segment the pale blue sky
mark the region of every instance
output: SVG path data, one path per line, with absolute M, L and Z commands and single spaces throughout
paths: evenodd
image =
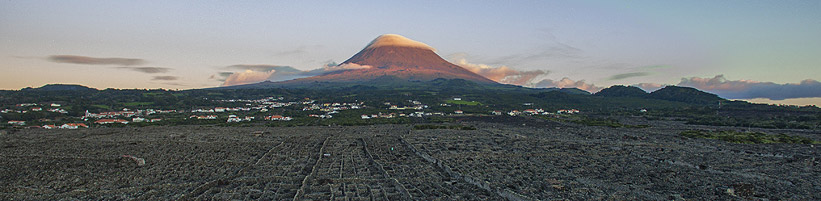
M 430 1 L 399 2 L 383 1 L 33 1 L 0 1 L 0 89 L 10 89 L 54 83 L 78 83 L 100 88 L 194 88 L 218 86 L 221 82 L 208 77 L 226 70 L 221 67 L 239 64 L 287 65 L 303 70 L 315 69 L 331 61 L 341 62 L 357 52 L 371 40 L 381 34 L 394 33 L 432 45 L 446 60 L 461 56 L 470 63 L 509 67 L 521 70 L 543 70 L 551 72 L 539 79 L 557 80 L 566 77 L 603 87 L 615 84 L 655 83 L 662 84 L 678 84 L 682 78 L 697 77 L 709 78 L 721 74 L 729 80 L 753 80 L 781 84 L 821 78 L 821 38 L 821 1 L 760 1 L 756 0 L 692 1 Z M 171 68 L 167 72 L 150 74 L 121 69 L 116 65 L 84 65 L 51 62 L 47 58 L 51 55 L 72 55 L 103 58 L 134 58 L 146 60 L 139 66 Z M 155 76 L 177 76 L 178 80 L 151 80 Z

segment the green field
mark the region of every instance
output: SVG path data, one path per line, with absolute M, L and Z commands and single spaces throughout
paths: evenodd
M 111 109 L 111 107 L 106 105 L 91 105 L 94 107 L 105 109 Z
M 481 103 L 476 101 L 472 101 L 458 100 L 448 100 L 445 102 L 449 104 L 460 105 L 468 105 L 472 106 L 481 105 Z
M 129 103 L 125 103 L 122 105 L 127 106 L 149 106 L 154 104 L 154 102 L 127 102 Z
M 162 92 L 149 92 L 141 94 L 145 97 L 155 96 L 159 96 L 165 94 Z

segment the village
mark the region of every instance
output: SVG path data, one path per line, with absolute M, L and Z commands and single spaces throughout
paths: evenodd
M 76 117 L 68 116 L 71 107 L 56 103 L 22 103 L 11 106 L 4 106 L 0 114 L 53 113 L 45 116 L 55 117 L 55 119 L 43 118 L 32 121 L 16 120 L 6 120 L 6 127 L 38 129 L 78 129 L 82 128 L 119 126 L 131 124 L 148 125 L 165 121 L 174 120 L 178 122 L 205 121 L 213 122 L 237 123 L 261 121 L 273 122 L 280 121 L 291 121 L 297 119 L 330 119 L 341 112 L 349 110 L 365 110 L 356 115 L 361 119 L 423 118 L 431 116 L 496 116 L 505 115 L 509 116 L 556 115 L 567 115 L 580 113 L 578 109 L 561 109 L 553 112 L 538 108 L 505 111 L 499 110 L 493 110 L 483 113 L 464 112 L 458 102 L 467 101 L 460 98 L 453 98 L 433 108 L 416 100 L 409 100 L 398 103 L 384 102 L 379 106 L 374 107 L 365 105 L 365 102 L 321 102 L 308 98 L 296 101 L 284 101 L 285 97 L 268 97 L 263 99 L 251 100 L 236 99 L 224 100 L 216 100 L 212 102 L 222 106 L 185 109 L 156 109 L 146 108 L 140 109 L 122 108 L 121 110 L 92 113 L 87 110 L 80 116 Z M 533 103 L 523 103 L 522 107 L 531 107 Z M 285 113 L 299 115 L 290 116 Z M 456 109 L 450 108 L 460 106 Z

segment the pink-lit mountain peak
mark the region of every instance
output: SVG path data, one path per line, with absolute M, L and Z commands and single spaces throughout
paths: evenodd
M 359 52 L 344 62 L 340 66 L 350 65 L 363 66 L 367 68 L 334 72 L 328 74 L 288 81 L 292 83 L 309 81 L 340 82 L 364 82 L 389 77 L 413 81 L 428 81 L 440 78 L 449 79 L 462 79 L 480 83 L 495 83 L 494 81 L 472 72 L 445 60 L 435 53 L 435 49 L 429 45 L 394 34 L 387 34 L 377 37 Z

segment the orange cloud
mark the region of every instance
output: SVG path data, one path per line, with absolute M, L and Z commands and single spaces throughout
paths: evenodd
M 243 72 L 234 73 L 228 76 L 224 81 L 223 86 L 229 86 L 247 84 L 255 83 L 260 82 L 267 80 L 270 76 L 276 72 L 276 70 L 272 70 L 265 72 L 260 72 L 251 70 L 247 70 Z
M 541 76 L 546 75 L 550 72 L 547 71 L 540 70 L 526 71 L 521 71 L 505 66 L 495 67 L 483 64 L 472 64 L 467 62 L 465 58 L 458 58 L 454 63 L 470 71 L 483 76 L 494 81 L 505 84 L 524 85 L 532 84 L 535 79 Z

